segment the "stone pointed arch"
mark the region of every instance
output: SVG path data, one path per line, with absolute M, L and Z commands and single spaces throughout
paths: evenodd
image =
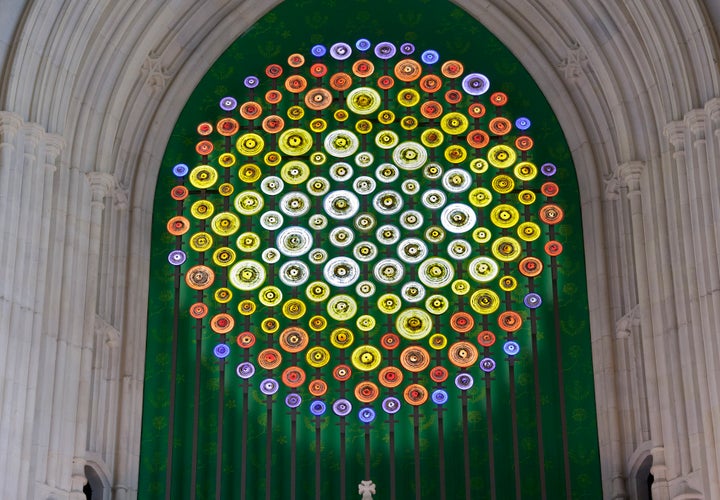
M 7 443 L 0 455 L 0 493 L 28 498 L 41 491 L 63 496 L 71 490 L 72 460 L 86 452 L 84 438 L 92 418 L 103 418 L 82 395 L 90 392 L 91 351 L 96 350 L 98 325 L 109 324 L 119 333 L 120 363 L 107 392 L 112 408 L 122 409 L 120 420 L 104 439 L 117 498 L 132 497 L 136 482 L 149 231 L 153 185 L 170 126 L 203 71 L 229 44 L 276 3 L 272 2 L 211 2 L 196 10 L 192 1 L 165 7 L 155 3 L 55 2 L 31 2 L 19 18 L 0 82 L 0 207 L 4 214 L 0 261 L 14 264 L 3 269 L 4 299 L 0 313 L 0 369 L 9 383 L 0 394 L 3 406 L 19 410 L 0 416 L 0 442 Z M 697 1 L 677 3 L 592 1 L 584 4 L 462 0 L 457 3 L 489 28 L 517 55 L 541 87 L 560 120 L 573 152 L 581 189 L 592 308 L 591 312 L 605 497 L 625 496 L 623 464 L 638 443 L 651 439 L 656 479 L 668 496 L 681 493 L 680 478 L 711 499 L 720 495 L 720 458 L 713 443 L 719 438 L 717 340 L 710 335 L 720 316 L 717 225 L 707 225 L 701 214 L 718 212 L 720 100 L 717 35 L 709 19 L 707 5 Z M 19 193 L 37 201 L 37 210 L 19 210 Z M 103 181 L 83 175 L 91 170 L 109 174 Z M 27 331 L 27 337 L 10 336 L 11 331 Z

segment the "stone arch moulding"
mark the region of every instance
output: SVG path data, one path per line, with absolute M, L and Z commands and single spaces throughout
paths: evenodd
M 504 3 L 463 0 L 456 3 L 486 25 L 518 56 L 544 92 L 564 128 L 578 170 L 583 208 L 589 282 L 598 284 L 591 288 L 591 317 L 605 497 L 624 498 L 625 458 L 633 452 L 633 434 L 649 434 L 646 424 L 638 423 L 638 430 L 629 430 L 619 422 L 621 410 L 627 410 L 641 421 L 647 409 L 622 405 L 627 382 L 617 374 L 614 322 L 637 306 L 637 300 L 625 298 L 625 282 L 634 287 L 634 276 L 618 271 L 619 262 L 603 250 L 634 245 L 610 229 L 628 215 L 627 201 L 616 201 L 614 187 L 628 188 L 612 166 L 643 158 L 653 167 L 671 163 L 669 147 L 662 133 L 664 125 L 720 95 L 717 79 L 717 42 L 700 2 L 660 7 L 636 3 L 630 11 L 618 12 L 609 2 L 593 1 L 577 11 L 565 3 L 549 9 L 521 0 L 512 10 Z M 114 323 L 122 333 L 123 365 L 119 404 L 122 408 L 113 486 L 118 498 L 129 498 L 136 489 L 140 399 L 142 388 L 150 218 L 154 184 L 162 152 L 181 106 L 204 71 L 225 48 L 277 2 L 246 2 L 236 7 L 207 5 L 204 9 L 178 8 L 141 9 L 132 20 L 142 28 L 125 37 L 122 6 L 105 6 L 99 1 L 86 5 L 86 12 L 106 10 L 104 16 L 57 17 L 55 25 L 46 19 L 39 1 L 25 12 L 3 80 L 2 108 L 63 137 L 68 145 L 56 163 L 90 171 L 94 164 L 116 176 L 120 186 L 129 187 L 129 223 L 103 235 L 102 252 L 117 244 L 128 247 L 127 263 L 120 269 L 126 294 L 120 299 L 122 312 Z M 651 68 L 668 79 L 648 82 L 634 71 L 621 71 L 609 62 L 619 54 L 611 41 L 626 43 L 622 52 L 640 68 Z M 87 38 L 47 40 L 58 34 L 111 33 L 118 44 L 91 44 Z M 664 424 L 662 430 L 652 429 L 654 443 L 670 447 L 686 437 Z M 704 477 L 694 482 L 711 492 L 718 492 L 717 458 L 705 467 Z M 63 485 L 63 467 L 49 475 L 37 473 L 40 483 Z M 642 179 L 643 202 L 652 212 L 654 187 Z M 641 113 L 623 113 L 619 108 L 636 96 Z M 83 111 L 82 121 L 57 107 L 74 102 L 73 112 Z M 651 40 L 665 40 L 663 57 L 651 56 L 656 45 Z M 44 415 L 36 417 L 33 428 L 50 426 Z M 56 47 L 52 57 L 37 58 L 45 47 Z M 652 8 L 651 22 L 636 22 Z M 637 39 L 632 24 L 642 25 L 643 35 Z M 84 132 L 102 129 L 105 140 Z M 681 131 L 676 144 L 692 143 Z M 623 145 L 629 136 L 643 147 Z M 659 412 L 661 405 L 651 401 L 649 412 Z M 658 89 L 655 99 L 645 95 L 648 88 Z M 641 250 L 635 265 L 649 259 Z M 158 85 L 145 86 L 149 73 Z M 86 56 L 73 61 L 63 59 L 73 54 Z M 101 63 L 114 71 L 96 72 Z M 146 57 L 150 60 L 143 74 L 142 64 Z M 60 324 L 50 324 L 50 331 L 61 328 Z M 630 124 L 632 114 L 642 118 Z

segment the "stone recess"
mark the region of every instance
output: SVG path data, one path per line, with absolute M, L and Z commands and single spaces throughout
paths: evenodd
M 3 17 L 0 44 L 0 357 L 0 498 L 85 499 L 82 488 L 89 477 L 104 498 L 133 499 L 137 491 L 152 203 L 159 164 L 176 118 L 200 77 L 231 42 L 278 2 L 254 0 L 194 2 L 37 0 L 13 6 Z M 641 474 L 654 473 L 653 499 L 720 499 L 720 81 L 718 35 L 707 12 L 718 14 L 714 0 L 673 2 L 650 0 L 454 0 L 496 34 L 523 62 L 551 103 L 566 134 L 578 172 L 583 214 L 604 499 L 643 498 Z

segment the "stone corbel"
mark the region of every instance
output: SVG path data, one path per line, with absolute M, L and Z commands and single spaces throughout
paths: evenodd
M 96 315 L 95 320 L 95 331 L 96 335 L 103 336 L 108 347 L 113 348 L 119 346 L 121 337 L 119 330 L 109 323 L 99 315 Z
M 616 322 L 616 329 L 615 327 L 616 338 L 621 339 L 628 338 L 632 332 L 634 327 L 638 326 L 640 322 L 639 305 L 636 305 L 627 313 Z

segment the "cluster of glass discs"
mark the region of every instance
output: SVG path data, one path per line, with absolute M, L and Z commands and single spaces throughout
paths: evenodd
M 533 164 L 529 118 L 507 116 L 507 94 L 491 90 L 490 80 L 481 73 L 466 72 L 462 62 L 444 61 L 431 49 L 417 56 L 413 45 L 359 41 L 312 48 L 309 57 L 292 53 L 285 64 L 267 65 L 263 77 L 247 76 L 236 97 L 222 97 L 217 119 L 198 124 L 197 161 L 172 167 L 178 183 L 170 192 L 179 209 L 166 226 L 176 240 L 168 261 L 184 271 L 184 283 L 196 294 L 188 313 L 217 336 L 214 356 L 235 363 L 237 374 L 270 398 L 284 386 L 287 406 L 298 409 L 306 397 L 310 413 L 322 416 L 330 402 L 335 415 L 350 415 L 354 402 L 362 404 L 357 417 L 367 424 L 375 418 L 375 404 L 391 415 L 403 405 L 446 404 L 448 380 L 461 392 L 471 388 L 476 376 L 492 373 L 500 356 L 516 357 L 525 314 L 543 304 L 532 283 L 544 271 L 546 258 L 558 256 L 563 247 L 546 230 L 563 219 L 563 210 L 552 200 L 559 188 L 550 180 L 557 168 L 551 163 Z M 498 351 L 497 337 L 505 338 Z

